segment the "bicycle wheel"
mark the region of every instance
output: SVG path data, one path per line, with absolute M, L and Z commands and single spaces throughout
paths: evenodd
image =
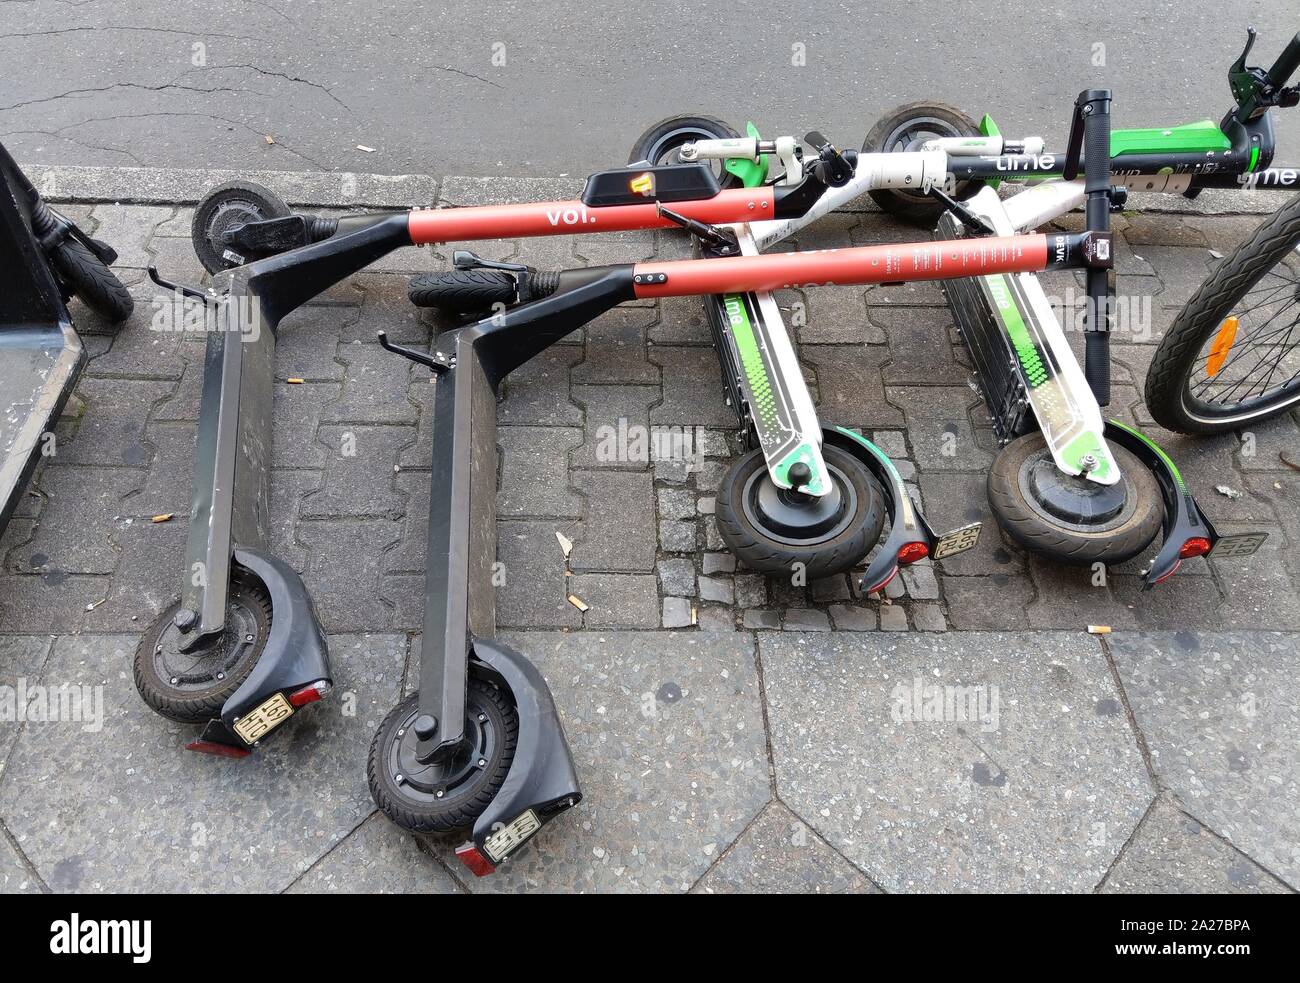
M 1179 313 L 1159 345 L 1147 375 L 1144 395 L 1153 418 L 1166 429 L 1187 434 L 1218 434 L 1265 420 L 1300 404 L 1300 226 L 1300 199 L 1297 195 L 1224 260 Z

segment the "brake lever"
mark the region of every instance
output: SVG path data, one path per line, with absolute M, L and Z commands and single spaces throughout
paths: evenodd
M 450 359 L 440 351 L 428 353 L 391 343 L 388 339 L 386 332 L 381 330 L 377 334 L 378 342 L 382 348 L 418 364 L 426 366 L 433 371 L 436 376 L 454 368 L 454 359 Z
M 804 136 L 804 141 L 818 152 L 817 170 L 819 178 L 826 184 L 833 187 L 843 187 L 853 179 L 855 172 L 854 164 L 819 131 L 811 131 Z

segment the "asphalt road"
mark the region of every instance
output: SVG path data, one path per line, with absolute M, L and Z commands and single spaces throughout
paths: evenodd
M 989 110 L 1008 134 L 1044 134 L 1053 146 L 1063 144 L 1070 101 L 1083 88 L 1101 83 L 1115 90 L 1118 126 L 1164 125 L 1220 116 L 1230 103 L 1225 75 L 1252 23 L 1261 31 L 1256 60 L 1267 64 L 1300 26 L 1300 2 L 1111 0 L 845 2 L 752 0 L 733 5 L 686 2 L 474 2 L 418 5 L 400 0 L 260 0 L 219 4 L 189 0 L 0 0 L 0 138 L 25 162 L 514 175 L 577 175 L 623 162 L 634 138 L 652 121 L 686 111 L 708 112 L 740 125 L 752 117 L 766 134 L 822 129 L 843 145 L 856 145 L 883 110 L 906 101 L 939 98 L 977 115 Z M 1279 114 L 1279 163 L 1300 163 L 1299 109 Z

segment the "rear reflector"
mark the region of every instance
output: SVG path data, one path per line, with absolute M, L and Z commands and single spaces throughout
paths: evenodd
M 492 874 L 496 869 L 494 864 L 471 842 L 462 845 L 455 850 L 456 855 L 462 862 L 475 876 L 482 877 Z
M 250 752 L 248 750 L 233 746 L 216 742 L 203 740 L 195 740 L 185 746 L 187 750 L 233 758 L 242 758 L 248 756 Z
M 290 704 L 296 708 L 321 700 L 331 690 L 331 683 L 322 680 L 311 684 L 290 694 L 289 699 Z
M 1179 551 L 1180 558 L 1188 558 L 1207 554 L 1210 550 L 1212 545 L 1207 537 L 1192 537 L 1184 542 Z
M 914 541 L 905 544 L 898 550 L 897 557 L 900 565 L 908 565 L 929 556 L 929 547 L 925 542 Z

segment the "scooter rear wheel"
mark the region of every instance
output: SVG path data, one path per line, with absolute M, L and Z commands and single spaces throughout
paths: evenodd
M 631 149 L 628 161 L 629 165 L 648 160 L 653 165 L 681 163 L 679 154 L 681 147 L 687 143 L 705 139 L 731 139 L 741 136 L 723 120 L 708 116 L 687 114 L 668 118 L 654 124 L 638 137 Z M 725 169 L 722 161 L 707 161 L 712 167 L 722 189 L 740 187 L 740 179 Z
M 203 268 L 212 274 L 241 265 L 256 257 L 247 257 L 240 261 L 225 256 L 226 248 L 219 239 L 221 235 L 237 226 L 252 222 L 289 216 L 291 211 L 287 204 L 271 190 L 255 183 L 236 180 L 219 186 L 207 194 L 197 205 L 192 222 L 191 237 L 196 254 Z
M 862 148 L 864 153 L 896 152 L 918 150 L 925 141 L 936 138 L 975 136 L 979 134 L 978 124 L 959 109 L 948 104 L 917 102 L 900 106 L 891 110 L 874 125 L 865 138 Z M 907 222 L 933 228 L 945 208 L 941 203 L 919 191 L 900 189 L 879 189 L 868 192 L 873 200 L 885 211 Z M 963 181 L 957 183 L 954 198 L 965 199 L 978 190 L 978 182 Z
M 115 326 L 129 318 L 134 309 L 134 301 L 129 291 L 117 278 L 115 274 L 81 243 L 69 237 L 52 250 L 51 260 L 60 280 L 70 293 L 74 294 L 93 311 Z
M 181 634 L 173 622 L 181 602 L 177 601 L 160 613 L 141 638 L 134 656 L 134 681 L 143 700 L 158 713 L 177 722 L 200 723 L 219 717 L 224 704 L 250 674 L 264 650 L 272 620 L 271 598 L 259 583 L 233 578 L 228 592 L 225 630 L 189 652 L 180 651 Z
M 823 455 L 833 490 L 821 498 L 802 497 L 778 488 L 770 479 L 761 449 L 737 459 L 724 475 L 716 499 L 715 516 L 720 534 L 736 557 L 752 569 L 788 575 L 801 564 L 809 580 L 821 579 L 852 568 L 870 551 L 880 537 L 884 522 L 883 494 L 869 468 L 853 455 L 830 446 L 822 446 Z
M 990 506 L 1001 527 L 1023 548 L 1065 564 L 1086 565 L 1096 562 L 1111 564 L 1123 562 L 1142 552 L 1158 534 L 1164 513 L 1159 486 L 1149 469 L 1125 449 L 1112 443 L 1110 448 L 1122 475 L 1115 485 L 1105 486 L 1059 471 L 1041 433 L 1037 432 L 1013 440 L 996 456 L 986 482 Z
M 371 744 L 367 772 L 371 795 L 378 806 L 395 824 L 416 833 L 442 833 L 469 828 L 500 791 L 513 760 L 518 736 L 518 714 L 507 692 L 488 682 L 471 676 L 466 687 L 465 740 L 447 761 L 421 763 L 417 758 L 416 720 L 421 715 L 418 693 L 406 698 L 382 721 Z

